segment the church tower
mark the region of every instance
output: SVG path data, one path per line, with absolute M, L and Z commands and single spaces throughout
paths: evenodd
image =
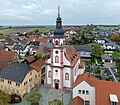
M 51 54 L 49 59 L 47 59 L 46 64 L 45 70 L 46 72 L 46 85 L 47 85 L 52 88 L 57 89 L 63 90 L 67 88 L 68 89 L 72 89 L 73 84 L 75 80 L 79 74 L 83 74 L 84 70 L 84 68 L 81 69 L 80 66 L 82 62 L 81 61 L 80 56 L 74 48 L 74 47 L 65 44 L 64 30 L 62 28 L 62 20 L 60 16 L 60 9 L 58 5 L 58 16 L 56 22 L 56 28 L 54 32 L 54 37 L 52 37 L 52 41 L 54 46 L 53 47 L 51 50 Z
M 60 8 L 58 5 L 58 16 L 56 20 L 56 28 L 54 32 L 53 42 L 54 46 L 61 46 L 65 45 L 64 31 L 62 28 L 62 20 L 60 16 Z

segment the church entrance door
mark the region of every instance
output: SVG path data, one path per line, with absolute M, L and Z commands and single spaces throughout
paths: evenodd
M 57 83 L 55 83 L 55 89 L 59 89 L 59 84 Z

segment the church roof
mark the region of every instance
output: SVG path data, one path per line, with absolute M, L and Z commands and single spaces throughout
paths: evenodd
M 80 56 L 73 46 L 71 46 L 67 45 L 66 47 L 65 45 L 66 50 L 65 55 L 68 61 L 69 61 L 74 64 L 73 65 L 73 66 L 77 63 L 80 58 Z

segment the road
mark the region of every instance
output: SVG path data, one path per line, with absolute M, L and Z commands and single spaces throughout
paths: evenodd
M 113 77 L 116 83 L 117 81 L 118 83 L 118 81 L 115 76 L 113 72 L 109 66 L 108 68 Z

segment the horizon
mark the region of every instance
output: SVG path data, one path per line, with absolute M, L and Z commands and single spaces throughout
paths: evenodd
M 57 16 L 57 9 L 58 3 L 60 6 L 60 10 L 61 16 L 63 23 L 63 25 L 86 25 L 90 24 L 99 25 L 119 25 L 120 21 L 119 16 L 120 18 L 119 10 L 120 12 L 120 1 L 118 0 L 114 1 L 114 0 L 103 1 L 105 0 L 75 0 L 77 1 L 71 0 L 62 0 L 60 1 L 56 0 L 53 2 L 50 1 L 52 0 L 45 0 L 47 1 L 41 0 L 27 0 L 25 1 L 21 0 L 17 1 L 13 0 L 9 1 L 10 0 L 2 0 L 0 3 L 4 5 L 1 7 L 0 8 L 0 14 L 1 12 L 0 19 L 0 25 L 4 26 L 16 25 L 20 25 L 18 26 L 25 25 L 55 25 L 55 23 Z

